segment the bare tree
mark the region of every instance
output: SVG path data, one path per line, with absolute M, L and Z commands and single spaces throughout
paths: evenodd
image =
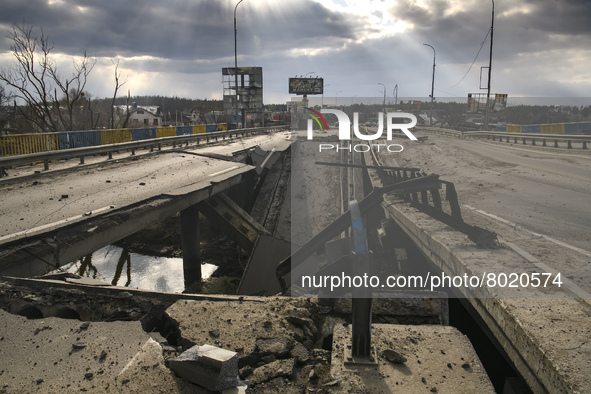
M 76 112 L 84 106 L 84 91 L 88 77 L 97 60 L 88 58 L 85 51 L 80 60 L 73 60 L 73 72 L 69 78 L 63 78 L 58 71 L 56 63 L 50 54 L 54 47 L 42 30 L 39 35 L 34 31 L 32 26 L 13 24 L 12 30 L 7 37 L 13 42 L 10 47 L 16 62 L 10 67 L 0 69 L 0 80 L 13 90 L 15 97 L 25 104 L 18 107 L 19 114 L 32 126 L 40 131 L 53 132 L 64 130 L 75 130 Z
M 112 61 L 115 68 L 114 70 L 115 86 L 113 97 L 111 105 L 111 113 L 110 128 L 113 129 L 115 128 L 115 103 L 117 96 L 117 91 L 127 83 L 127 79 L 121 83 L 120 80 L 121 75 L 118 69 L 119 65 L 119 59 L 116 61 Z M 127 118 L 129 118 L 129 112 L 127 109 Z M 125 124 L 128 123 L 126 119 Z M 129 92 L 128 95 L 129 97 Z
M 9 108 L 12 99 L 11 94 L 7 93 L 3 85 L 0 85 L 0 130 L 3 131 L 7 125 L 14 121 L 13 116 L 10 115 L 14 113 Z M 11 126 L 14 127 L 14 125 Z

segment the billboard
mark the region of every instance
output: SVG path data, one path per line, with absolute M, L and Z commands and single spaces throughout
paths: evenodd
M 485 93 L 468 93 L 468 112 L 471 113 L 486 112 L 486 104 L 487 98 Z M 507 105 L 507 94 L 500 94 L 491 94 L 489 101 L 489 112 L 497 112 L 505 109 Z
M 312 78 L 294 77 L 289 79 L 289 93 L 302 95 L 306 94 L 323 94 L 323 78 Z
M 258 112 L 262 111 L 263 105 L 263 76 L 262 67 L 239 67 L 237 74 L 234 68 L 222 68 L 223 86 L 224 91 L 223 95 L 224 109 L 228 114 L 232 114 L 236 107 L 236 98 L 238 101 L 238 108 L 253 112 Z

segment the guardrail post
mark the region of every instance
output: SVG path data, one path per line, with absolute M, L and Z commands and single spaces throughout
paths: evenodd
M 526 142 L 527 138 L 523 137 L 522 140 L 522 145 L 526 145 Z
M 202 278 L 200 254 L 199 214 L 198 206 L 196 204 L 181 211 L 181 241 L 183 253 L 183 262 L 184 284 L 186 289 L 195 282 L 200 282 Z
M 587 145 L 586 141 L 583 141 L 583 145 L 582 149 L 587 149 Z
M 84 156 L 80 156 L 79 158 L 81 166 L 83 164 L 85 164 L 85 158 Z
M 371 357 L 371 331 L 372 309 L 372 287 L 362 288 L 353 287 L 352 299 L 352 358 L 357 357 Z M 371 253 L 367 248 L 365 233 L 358 204 L 356 200 L 349 202 L 349 209 L 351 214 L 352 226 L 352 235 L 354 246 L 353 251 L 352 268 L 352 272 L 361 276 L 371 274 L 372 266 L 372 257 Z
M 443 210 L 442 205 L 441 197 L 438 189 L 432 189 L 430 190 L 433 202 L 434 207 L 438 209 L 439 210 Z
M 49 170 L 49 159 L 45 159 L 44 162 L 44 170 L 47 171 Z
M 110 150 L 108 153 L 108 159 L 111 160 L 112 158 L 112 153 Z
M 446 186 L 446 199 L 449 201 L 451 210 L 451 216 L 462 221 L 461 210 L 458 199 L 457 192 L 453 183 L 449 182 L 442 181 Z
M 556 148 L 560 147 L 558 145 L 558 141 L 556 138 L 554 141 L 554 147 Z
M 567 147 L 568 149 L 572 149 L 572 147 L 571 140 L 567 140 Z
M 532 139 L 532 146 L 535 146 L 536 145 L 535 140 L 537 139 L 533 138 Z
M 546 139 L 542 139 L 542 143 L 545 148 L 547 146 Z

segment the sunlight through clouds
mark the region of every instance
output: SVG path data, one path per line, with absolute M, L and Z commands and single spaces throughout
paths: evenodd
M 286 90 L 287 77 L 313 70 L 337 91 L 347 89 L 346 95 L 373 96 L 378 79 L 388 86 L 397 84 L 409 96 L 422 96 L 430 88 L 432 55 L 422 44 L 427 42 L 437 50 L 436 89 L 442 94 L 463 97 L 479 88 L 479 69 L 487 64 L 492 0 L 244 0 L 237 9 L 237 54 L 239 66 L 263 66 L 265 102 L 282 102 L 290 98 Z M 26 23 L 44 31 L 54 44 L 52 58 L 65 68 L 60 72 L 69 74 L 73 58 L 85 52 L 98 60 L 89 81 L 89 93 L 96 97 L 111 96 L 113 81 L 111 59 L 120 58 L 120 70 L 129 75 L 132 94 L 169 94 L 196 97 L 220 97 L 222 93 L 221 68 L 234 65 L 233 13 L 238 0 L 173 0 L 154 2 L 109 0 L 71 4 L 62 0 L 37 0 L 36 7 L 10 0 L 1 0 L 0 29 L 10 31 L 12 23 Z M 522 95 L 556 94 L 586 96 L 591 89 L 586 67 L 591 61 L 591 17 L 587 0 L 560 2 L 553 0 L 526 0 L 502 1 L 496 1 L 492 83 L 495 90 Z M 5 34 L 0 37 L 0 68 L 11 64 L 10 43 Z

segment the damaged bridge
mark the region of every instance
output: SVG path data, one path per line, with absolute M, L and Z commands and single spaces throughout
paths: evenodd
M 2 180 L 3 203 L 0 209 L 0 274 L 4 276 L 31 276 L 40 275 L 83 257 L 102 247 L 109 245 L 150 225 L 180 212 L 181 219 L 184 274 L 186 286 L 201 278 L 201 265 L 199 249 L 199 212 L 226 228 L 229 236 L 246 251 L 251 251 L 258 236 L 266 231 L 224 193 L 239 185 L 246 188 L 242 195 L 244 204 L 251 205 L 257 184 L 277 158 L 291 144 L 281 132 L 242 139 L 239 144 L 233 143 L 193 150 L 189 148 L 135 155 L 125 158 L 50 172 L 41 172 Z

